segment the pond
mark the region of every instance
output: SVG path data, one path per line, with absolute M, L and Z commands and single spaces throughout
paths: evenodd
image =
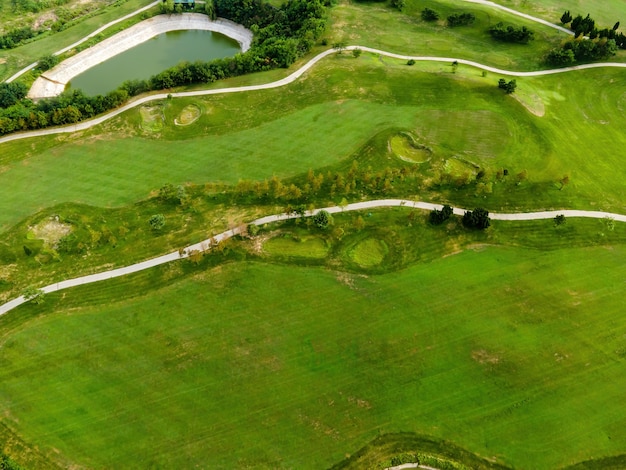
M 125 80 L 146 79 L 184 61 L 209 61 L 213 59 L 232 56 L 241 51 L 240 43 L 222 34 L 210 31 L 200 30 L 181 30 L 168 32 L 157 36 L 109 59 L 91 68 L 71 79 L 67 88 L 80 89 L 88 95 L 105 94 L 119 87 Z

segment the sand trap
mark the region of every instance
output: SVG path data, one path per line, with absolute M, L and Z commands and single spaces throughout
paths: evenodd
M 202 30 L 218 32 L 239 42 L 243 52 L 249 50 L 253 35 L 251 31 L 231 21 L 219 18 L 213 21 L 206 15 L 194 13 L 170 15 L 159 15 L 139 23 L 89 48 L 62 62 L 51 70 L 45 72 L 35 81 L 28 94 L 29 98 L 34 99 L 47 98 L 57 96 L 62 93 L 70 80 L 84 71 L 158 35 L 171 31 L 182 30 Z

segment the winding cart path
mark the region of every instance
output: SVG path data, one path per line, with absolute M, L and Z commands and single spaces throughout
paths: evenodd
M 106 280 L 130 274 L 188 257 L 194 251 L 204 252 L 210 249 L 212 244 L 219 243 L 241 233 L 241 229 L 237 227 L 213 236 L 203 241 L 171 253 L 128 266 L 54 283 L 40 289 L 45 293 L 50 293 L 77 286 Z M 577 217 L 603 219 L 610 218 L 616 221 L 626 222 L 626 215 L 597 211 L 571 210 L 553 210 L 524 213 L 490 213 L 490 219 L 512 221 L 549 219 L 561 214 L 567 217 Z M 323 209 L 332 214 L 344 212 L 389 207 L 398 207 L 415 208 L 424 210 L 441 209 L 443 205 L 403 199 L 382 199 L 353 203 L 342 207 L 338 206 L 332 206 L 308 211 L 305 216 L 312 216 Z M 295 218 L 300 216 L 294 213 L 281 213 L 260 218 L 250 222 L 252 224 L 261 225 Z M 0 316 L 28 301 L 23 295 L 0 306 Z M 454 215 L 463 215 L 467 209 L 459 208 L 453 208 Z

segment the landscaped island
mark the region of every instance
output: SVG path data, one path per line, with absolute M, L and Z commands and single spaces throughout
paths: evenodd
M 183 64 L 97 99 L 74 92 L 30 104 L 19 85 L 0 87 L 1 123 L 18 123 L 16 132 L 0 140 L 0 427 L 0 466 L 11 468 L 285 468 L 382 469 L 406 463 L 441 469 L 605 469 L 626 467 L 624 380 L 625 351 L 626 171 L 622 158 L 626 120 L 626 53 L 610 46 L 622 29 L 613 25 L 626 11 L 624 5 L 584 5 L 598 24 L 598 37 L 573 39 L 588 11 L 571 12 L 572 22 L 561 21 L 566 1 L 552 0 L 539 9 L 526 2 L 501 2 L 527 16 L 496 6 L 450 0 L 374 2 L 289 2 L 279 8 L 263 2 L 223 0 L 205 8 L 248 28 L 254 35 L 249 51 L 210 63 Z M 29 63 L 28 48 L 58 50 L 78 39 L 69 30 L 43 33 L 10 51 L 8 76 Z M 568 55 L 607 46 L 612 64 L 565 71 L 549 69 L 545 59 L 556 50 Z M 86 121 L 47 135 L 27 133 L 32 119 L 64 116 L 68 109 Z M 97 100 L 120 108 L 91 122 Z M 36 78 L 29 71 L 18 82 L 25 86 Z

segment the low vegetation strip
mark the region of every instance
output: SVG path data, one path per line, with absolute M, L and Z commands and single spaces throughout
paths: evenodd
M 198 252 L 205 252 L 225 240 L 242 233 L 242 228 L 239 226 L 223 232 L 201 242 L 189 246 L 181 250 L 125 267 L 59 282 L 41 288 L 40 292 L 45 294 L 69 288 L 124 276 L 177 260 L 186 258 Z M 441 210 L 443 206 L 438 204 L 400 199 L 383 199 L 354 203 L 343 206 L 336 206 L 321 208 L 305 212 L 305 216 L 314 216 L 321 212 L 326 212 L 330 214 L 387 207 L 403 207 L 427 210 Z M 626 215 L 597 211 L 567 210 L 559 211 L 542 211 L 526 213 L 503 214 L 491 213 L 490 218 L 496 220 L 505 220 L 510 221 L 552 219 L 558 216 L 609 219 L 626 223 Z M 302 216 L 295 212 L 265 216 L 249 223 L 253 225 L 260 225 L 297 218 Z M 23 295 L 0 306 L 0 316 L 31 300 L 33 296 L 27 297 Z M 462 216 L 467 213 L 467 209 L 459 208 L 453 208 L 453 214 Z

